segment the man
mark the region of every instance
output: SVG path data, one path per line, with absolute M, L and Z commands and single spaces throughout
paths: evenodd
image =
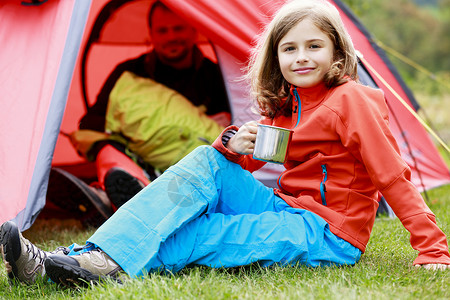
M 67 210 L 78 212 L 83 223 L 98 226 L 113 213 L 109 199 L 117 209 L 156 177 L 153 166 L 140 157 L 129 152 L 125 141 L 112 140 L 104 137 L 107 110 L 111 92 L 124 72 L 131 72 L 139 77 L 152 79 L 178 92 L 211 118 L 224 127 L 230 123 L 230 109 L 221 73 L 219 67 L 205 57 L 195 44 L 197 33 L 193 27 L 172 12 L 162 3 L 157 1 L 151 8 L 148 15 L 150 33 L 154 49 L 138 57 L 119 64 L 110 75 L 101 90 L 95 103 L 82 118 L 79 125 L 80 131 L 73 133 L 71 139 L 76 148 L 81 152 L 79 145 L 84 143 L 86 131 L 102 137 L 88 146 L 85 155 L 96 162 L 98 182 L 97 188 L 90 187 L 82 181 L 69 173 L 56 168 L 51 171 L 47 197 L 50 202 Z M 65 187 L 65 194 L 61 194 L 61 187 Z
M 229 113 L 230 109 L 226 95 L 222 77 L 218 66 L 205 58 L 195 44 L 197 36 L 196 30 L 178 16 L 172 12 L 160 2 L 156 2 L 149 11 L 149 28 L 154 48 L 151 52 L 144 54 L 137 58 L 125 62 L 118 65 L 108 78 L 99 94 L 96 102 L 81 120 L 79 129 L 89 129 L 104 131 L 106 110 L 110 93 L 121 74 L 125 71 L 130 71 L 139 76 L 152 78 L 183 95 L 196 106 L 204 106 L 208 115 L 213 116 L 224 112 Z

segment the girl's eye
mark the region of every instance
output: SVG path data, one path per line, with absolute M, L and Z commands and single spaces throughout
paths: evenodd
M 288 46 L 290 47 L 287 47 L 283 50 L 286 52 L 293 51 L 296 49 L 292 46 Z
M 322 47 L 318 44 L 311 44 L 310 47 L 312 49 L 317 49 Z

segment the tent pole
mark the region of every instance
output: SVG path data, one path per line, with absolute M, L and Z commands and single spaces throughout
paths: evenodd
M 430 202 L 423 180 L 422 175 L 420 170 L 416 159 L 413 153 L 411 146 L 405 133 L 399 121 L 394 112 L 394 111 L 388 102 L 386 101 L 387 104 L 389 108 L 390 113 L 391 112 L 395 122 L 400 129 L 401 135 L 407 147 L 409 153 L 413 161 L 414 167 L 417 171 L 421 185 L 423 189 L 424 196 L 427 203 L 431 203 Z

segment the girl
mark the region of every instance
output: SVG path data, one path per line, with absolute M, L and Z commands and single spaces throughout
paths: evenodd
M 254 94 L 263 119 L 259 122 L 295 130 L 284 171 L 278 181 L 279 189 L 273 190 L 262 185 L 250 174 L 265 163 L 251 158 L 258 124 L 252 121 L 239 128 L 230 125 L 212 145 L 199 147 L 125 204 L 92 236 L 82 250 L 72 247 L 71 256 L 52 255 L 45 260 L 45 269 L 53 281 L 69 284 L 98 280 L 105 275 L 114 276 L 121 269 L 133 276 L 160 270 L 174 272 L 193 264 L 215 267 L 233 267 L 256 262 L 263 266 L 304 264 L 309 266 L 354 265 L 365 250 L 375 218 L 378 192 L 382 193 L 411 236 L 411 246 L 420 252 L 413 265 L 448 268 L 450 257 L 445 235 L 436 225 L 434 216 L 410 181 L 410 170 L 401 158 L 388 124 L 388 112 L 382 92 L 356 83 L 356 54 L 335 7 L 323 1 L 291 1 L 281 8 L 269 25 L 253 56 L 248 73 Z

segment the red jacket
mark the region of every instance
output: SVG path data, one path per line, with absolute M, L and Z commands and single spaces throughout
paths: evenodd
M 410 181 L 410 169 L 400 156 L 398 147 L 389 127 L 388 110 L 382 91 L 374 89 L 350 81 L 331 90 L 322 85 L 306 89 L 296 88 L 300 101 L 293 101 L 293 113 L 290 117 L 280 116 L 271 119 L 265 118 L 260 122 L 286 128 L 292 128 L 294 132 L 285 165 L 286 169 L 278 179 L 279 189 L 273 190 L 291 206 L 308 210 L 317 214 L 327 221 L 333 233 L 347 241 L 364 252 L 373 226 L 378 205 L 378 192 L 380 191 L 404 226 L 411 234 L 411 246 L 420 252 L 413 264 L 438 263 L 450 264 L 450 257 L 445 234 L 436 225 L 434 216 L 415 187 Z M 244 168 L 252 172 L 262 167 L 266 163 L 252 159 L 252 155 L 240 155 L 229 150 L 223 146 L 220 136 L 212 145 L 230 160 L 239 164 Z M 291 92 L 294 98 L 295 93 L 293 88 Z

